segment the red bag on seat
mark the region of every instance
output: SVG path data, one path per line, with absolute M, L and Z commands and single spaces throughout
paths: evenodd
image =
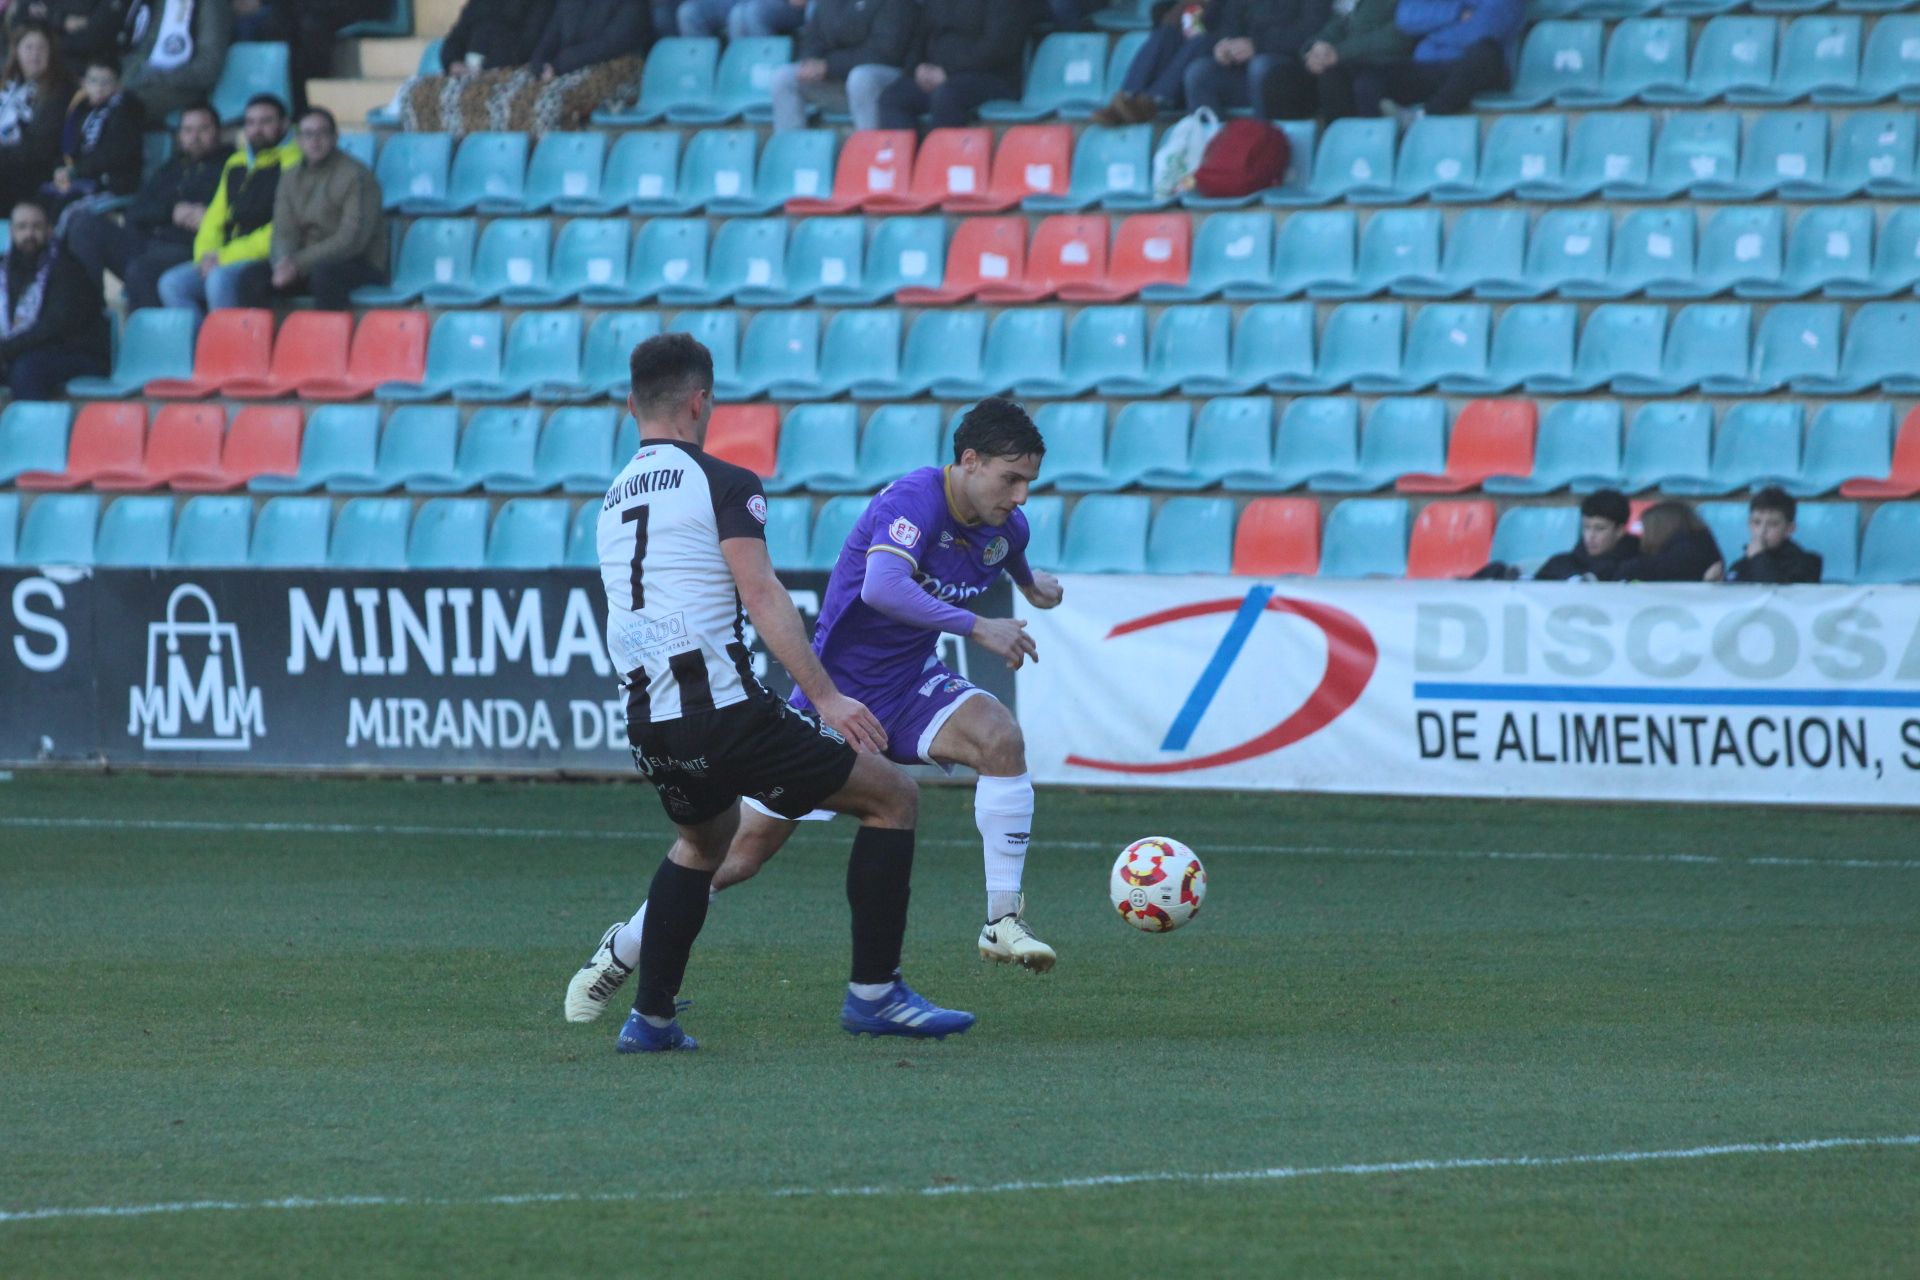
M 1247 118 L 1230 120 L 1208 144 L 1195 177 L 1195 193 L 1209 197 L 1236 197 L 1250 195 L 1281 184 L 1290 162 L 1290 145 L 1284 133 L 1265 121 Z

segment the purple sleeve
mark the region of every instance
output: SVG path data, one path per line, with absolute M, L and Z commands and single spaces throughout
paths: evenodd
M 877 548 L 867 554 L 861 601 L 896 622 L 929 630 L 949 632 L 963 636 L 971 634 L 976 620 L 973 614 L 935 599 L 919 586 L 913 575 L 914 563 L 905 556 L 884 548 Z
M 1025 587 L 1032 585 L 1034 576 L 1026 558 L 1024 549 L 1012 551 L 1006 561 L 1004 567 L 1009 576 L 1018 586 Z
M 921 563 L 926 547 L 926 539 L 936 534 L 945 518 L 945 494 L 924 483 L 915 475 L 889 486 L 869 505 L 870 529 L 867 551 L 883 547 L 896 554 L 893 558 L 904 557 L 917 567 Z

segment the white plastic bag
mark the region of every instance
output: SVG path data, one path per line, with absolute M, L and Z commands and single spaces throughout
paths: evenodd
M 1202 162 L 1208 144 L 1223 126 L 1211 109 L 1202 107 L 1175 123 L 1162 138 L 1153 156 L 1153 191 L 1157 198 L 1172 197 L 1193 188 L 1195 174 Z

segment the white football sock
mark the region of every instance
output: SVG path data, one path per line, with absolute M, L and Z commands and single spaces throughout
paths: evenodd
M 615 958 L 629 969 L 637 968 L 647 903 L 643 902 L 632 917 L 615 935 L 612 942 L 612 948 Z
M 891 982 L 880 984 L 864 984 L 848 982 L 849 990 L 856 998 L 868 1001 L 876 1001 L 886 996 L 892 991 L 895 984 Z
M 1012 777 L 983 775 L 978 778 L 974 803 L 976 823 L 982 837 L 989 922 L 1017 911 L 1025 857 L 1030 839 L 1036 797 L 1029 772 Z

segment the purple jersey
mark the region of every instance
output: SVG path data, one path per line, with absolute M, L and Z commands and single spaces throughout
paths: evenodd
M 935 652 L 939 632 L 895 621 L 861 600 L 869 554 L 895 554 L 913 563 L 920 588 L 942 601 L 960 607 L 989 588 L 1004 570 L 1023 564 L 1030 531 L 1024 514 L 1016 508 L 1005 525 L 965 525 L 956 517 L 948 495 L 946 468 L 926 467 L 903 476 L 875 497 L 853 527 L 834 566 L 816 628 L 813 648 L 840 690 L 860 700 L 915 684 Z

